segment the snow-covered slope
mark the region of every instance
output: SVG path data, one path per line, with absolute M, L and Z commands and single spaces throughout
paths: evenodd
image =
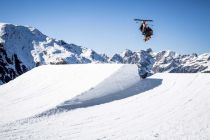
M 24 74 L 12 81 L 0 87 L 0 139 L 85 139 L 89 140 L 104 139 L 175 139 L 210 139 L 210 80 L 210 75 L 203 73 L 187 74 L 159 73 L 141 81 L 138 74 L 136 65 L 119 65 L 107 64 L 101 65 L 95 64 L 91 65 L 87 65 L 44 66 L 42 66 L 34 69 Z M 50 109 L 55 111 L 49 114 Z M 24 84 L 24 87 L 18 86 Z

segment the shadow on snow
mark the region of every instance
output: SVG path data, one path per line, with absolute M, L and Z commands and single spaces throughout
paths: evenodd
M 125 98 L 139 94 L 152 89 L 162 84 L 162 79 L 157 79 L 147 78 L 149 79 L 140 80 L 134 84 L 130 86 L 125 89 L 121 90 L 120 89 L 112 91 L 113 90 L 101 91 L 107 93 L 103 96 L 95 97 L 88 99 L 83 97 L 86 95 L 97 95 L 97 92 L 99 95 L 102 93 L 98 93 L 102 87 L 104 86 L 102 85 L 106 85 L 106 81 L 103 82 L 96 86 L 96 87 L 89 90 L 79 95 L 72 99 L 68 100 L 54 108 L 44 112 L 34 117 L 39 117 L 52 115 L 61 112 L 66 112 L 75 109 L 79 108 L 83 108 L 93 106 L 111 102 L 116 100 L 120 100 Z

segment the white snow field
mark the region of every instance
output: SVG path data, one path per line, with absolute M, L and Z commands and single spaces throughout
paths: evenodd
M 141 80 L 138 75 L 138 69 L 136 65 L 102 64 L 83 64 L 79 65 L 50 65 L 38 67 L 20 76 L 14 80 L 4 85 L 0 86 L 0 140 L 11 139 L 63 139 L 70 140 L 74 139 L 85 140 L 100 140 L 109 139 L 113 140 L 117 139 L 122 140 L 161 139 L 181 139 L 206 140 L 210 139 L 210 74 L 201 73 L 189 74 L 182 74 L 162 73 L 156 74 L 146 79 Z

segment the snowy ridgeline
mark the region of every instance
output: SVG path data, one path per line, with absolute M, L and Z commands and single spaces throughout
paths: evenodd
M 6 83 L 27 71 L 37 66 L 48 64 L 76 64 L 99 63 L 114 63 L 133 64 L 137 64 L 139 68 L 139 72 L 140 76 L 145 77 L 154 73 L 159 72 L 187 73 L 204 72 L 210 72 L 210 53 L 203 54 L 198 56 L 197 54 L 187 55 L 179 55 L 172 51 L 164 51 L 156 53 L 149 49 L 145 51 L 143 50 L 137 52 L 133 52 L 130 50 L 126 50 L 120 54 L 116 54 L 111 57 L 106 56 L 108 55 L 98 53 L 93 50 L 72 44 L 69 44 L 62 40 L 57 40 L 49 37 L 43 34 L 38 30 L 34 28 L 30 27 L 20 26 L 9 24 L 5 24 L 1 23 L 0 26 L 0 85 Z
M 161 73 L 155 74 L 143 80 L 139 78 L 137 65 L 107 64 L 95 64 L 85 65 L 79 64 L 77 65 L 46 65 L 35 68 L 6 84 L 0 86 L 0 140 L 21 139 L 48 139 L 83 140 L 112 139 L 117 140 L 150 139 L 188 139 L 192 140 L 205 139 L 210 139 L 210 80 L 210 75 L 205 73 L 184 74 L 166 73 Z

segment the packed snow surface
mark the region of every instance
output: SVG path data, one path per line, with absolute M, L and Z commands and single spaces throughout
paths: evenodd
M 112 139 L 138 139 L 196 139 L 210 139 L 210 74 L 201 73 L 187 74 L 163 73 L 154 75 L 146 79 L 141 80 L 138 75 L 138 70 L 136 65 L 100 64 L 86 64 L 82 65 L 41 66 L 28 72 L 0 87 L 0 139 L 79 139 L 83 140 Z

